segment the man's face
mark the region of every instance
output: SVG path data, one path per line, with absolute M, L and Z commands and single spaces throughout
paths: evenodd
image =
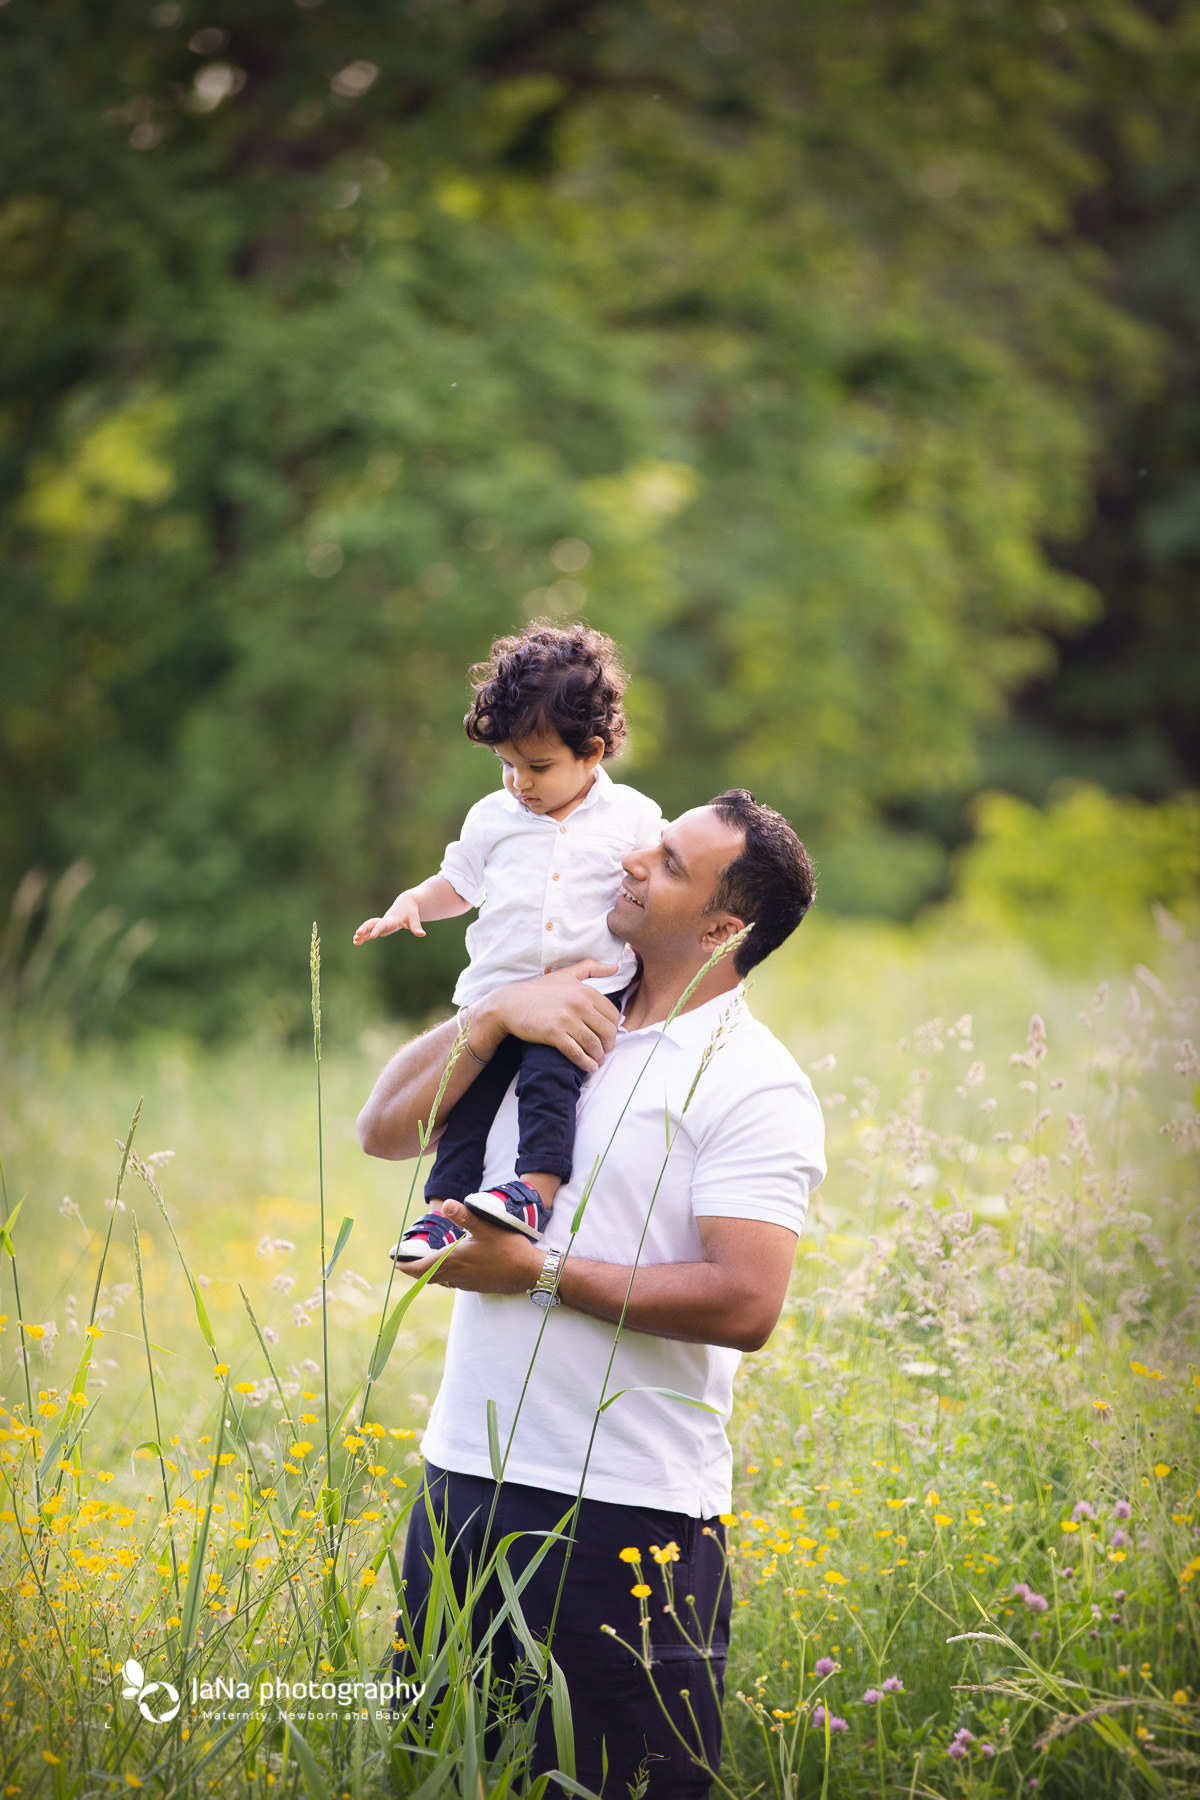
M 716 891 L 721 874 L 741 852 L 744 842 L 742 833 L 726 824 L 711 807 L 692 809 L 664 828 L 659 845 L 630 852 L 621 862 L 626 876 L 616 903 L 608 915 L 609 929 L 647 961 L 664 955 L 672 960 L 691 958 L 696 951 L 708 957 L 722 939 L 720 928 L 724 916 L 705 912 Z

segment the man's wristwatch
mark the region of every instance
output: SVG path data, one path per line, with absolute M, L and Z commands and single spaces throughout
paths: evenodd
M 551 1249 L 546 1252 L 541 1271 L 533 1288 L 528 1291 L 530 1300 L 537 1306 L 544 1308 L 561 1305 L 561 1301 L 555 1290 L 559 1269 L 563 1259 L 563 1250 Z

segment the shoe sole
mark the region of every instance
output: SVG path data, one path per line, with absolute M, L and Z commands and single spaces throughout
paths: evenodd
M 392 1261 L 398 1263 L 407 1263 L 423 1260 L 430 1256 L 442 1254 L 426 1244 L 421 1248 L 414 1246 L 408 1249 L 403 1242 L 389 1251 L 389 1256 Z M 462 1241 L 456 1238 L 454 1242 Z M 453 1247 L 452 1244 L 445 1247 Z
M 537 1241 L 543 1235 L 538 1229 L 514 1218 L 502 1202 L 492 1195 L 480 1194 L 466 1197 L 462 1203 L 472 1214 L 500 1227 L 517 1233 L 532 1241 Z

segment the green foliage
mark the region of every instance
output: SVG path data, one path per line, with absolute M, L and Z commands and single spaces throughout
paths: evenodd
M 214 1031 L 261 1012 L 296 1026 L 290 945 L 320 915 L 330 979 L 410 1015 L 443 998 L 461 958 L 461 930 L 351 954 L 352 926 L 435 860 L 493 771 L 461 738 L 466 670 L 496 633 L 535 615 L 586 616 L 629 649 L 634 746 L 624 772 L 675 810 L 735 781 L 789 811 L 842 877 L 829 888 L 847 906 L 909 913 L 941 879 L 939 844 L 918 837 L 894 887 L 876 850 L 934 795 L 956 804 L 976 786 L 978 733 L 1097 611 L 1096 588 L 1046 552 L 1081 531 L 1105 421 L 1151 392 L 1162 345 L 1120 304 L 1078 221 L 1106 169 L 1095 140 L 1134 131 L 1139 101 L 1129 71 L 1167 68 L 1195 7 L 1161 20 L 1133 0 L 1109 0 L 1060 32 L 1056 10 L 748 5 L 724 22 L 695 1 L 588 12 L 533 0 L 452 9 L 392 0 L 297 8 L 288 0 L 233 0 L 215 26 L 181 7 L 53 0 L 0 15 L 0 545 L 7 577 L 0 603 L 0 892 L 33 867 L 93 861 L 97 903 L 156 926 L 123 1016 Z
M 1088 972 L 1105 963 L 1151 957 L 1155 942 L 1153 908 L 1195 919 L 1200 898 L 1200 797 L 1188 794 L 1155 806 L 1113 796 L 1079 784 L 1064 790 L 1042 811 L 1011 795 L 987 793 L 976 802 L 977 839 L 959 858 L 955 911 L 968 928 L 1028 943 L 1052 965 Z

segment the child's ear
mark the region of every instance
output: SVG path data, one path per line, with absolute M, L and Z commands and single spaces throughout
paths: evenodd
M 585 741 L 578 754 L 579 760 L 594 766 L 603 759 L 605 748 L 605 743 L 603 738 L 596 736 Z

